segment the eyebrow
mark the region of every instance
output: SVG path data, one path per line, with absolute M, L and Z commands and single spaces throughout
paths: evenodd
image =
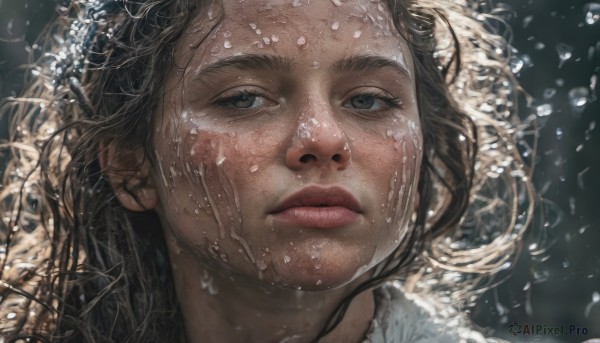
M 266 71 L 274 71 L 278 72 L 289 73 L 293 70 L 294 64 L 291 59 L 279 56 L 260 54 L 244 54 L 223 58 L 213 63 L 196 72 L 193 78 L 194 80 L 222 72 L 228 69 Z M 410 73 L 405 65 L 394 60 L 376 55 L 354 55 L 342 58 L 333 64 L 332 70 L 338 73 L 351 72 L 363 72 L 374 71 L 380 69 L 390 69 L 399 74 L 409 81 L 412 81 Z
M 354 55 L 340 59 L 335 62 L 331 69 L 339 73 L 350 72 L 363 72 L 374 71 L 380 69 L 390 69 L 404 77 L 407 81 L 411 81 L 412 79 L 409 71 L 405 65 L 394 60 L 376 55 Z
M 266 71 L 272 71 L 288 73 L 292 71 L 293 65 L 291 60 L 283 57 L 272 55 L 248 54 L 240 55 L 227 57 L 210 64 L 201 70 L 196 72 L 194 76 L 194 80 L 200 78 L 221 72 L 227 69 L 249 70 Z

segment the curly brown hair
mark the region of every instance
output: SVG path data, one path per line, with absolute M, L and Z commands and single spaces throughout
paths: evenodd
M 143 151 L 147 161 L 154 165 L 152 115 L 159 99 L 166 74 L 176 66 L 173 56 L 175 46 L 197 11 L 212 2 L 187 0 L 73 0 L 47 28 L 39 43 L 46 52 L 32 68 L 37 75 L 22 97 L 6 99 L 0 112 L 11 117 L 10 141 L 3 146 L 11 153 L 0 196 L 1 227 L 0 274 L 0 332 L 9 342 L 28 337 L 42 341 L 107 342 L 184 341 L 183 330 L 162 231 L 153 210 L 137 214 L 121 207 L 106 177 L 121 170 L 102 170 L 97 159 L 107 141 L 131 150 Z M 423 160 L 419 183 L 420 204 L 413 217 L 414 226 L 392 255 L 376 266 L 374 277 L 361 285 L 342 302 L 318 337 L 327 334 L 340 322 L 349 303 L 358 294 L 391 279 L 404 279 L 407 291 L 438 294 L 440 300 L 460 306 L 474 303 L 473 295 L 488 287 L 498 272 L 507 268 L 520 248 L 522 236 L 530 220 L 533 206 L 532 185 L 514 142 L 518 133 L 517 100 L 518 86 L 506 62 L 508 49 L 505 40 L 490 29 L 492 17 L 482 14 L 482 1 L 386 0 L 397 29 L 409 44 L 415 63 L 418 102 L 424 139 Z M 219 22 L 201 32 L 205 39 Z

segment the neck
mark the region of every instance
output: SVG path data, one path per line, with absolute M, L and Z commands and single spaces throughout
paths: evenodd
M 178 297 L 185 323 L 187 337 L 189 342 L 309 342 L 315 340 L 330 316 L 335 310 L 345 296 L 351 292 L 361 280 L 356 280 L 352 283 L 334 290 L 314 292 L 270 287 L 260 284 L 256 280 L 242 277 L 226 277 L 199 266 L 197 260 L 187 254 L 170 256 L 178 261 L 171 261 L 180 266 L 186 266 L 185 273 L 174 269 L 174 278 Z M 373 316 L 374 304 L 371 292 L 363 292 L 353 300 L 340 324 L 319 342 L 361 341 L 369 326 Z

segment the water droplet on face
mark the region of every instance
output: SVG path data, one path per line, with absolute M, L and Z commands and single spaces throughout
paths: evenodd
M 279 37 L 276 35 L 272 35 L 271 37 L 271 41 L 275 43 L 279 41 Z
M 334 21 L 331 26 L 331 28 L 333 31 L 337 31 L 339 29 L 340 25 L 340 23 L 338 21 Z
M 306 43 L 306 38 L 304 36 L 300 36 L 297 40 L 297 44 L 299 47 L 303 47 Z
M 320 65 L 321 64 L 317 61 L 314 61 L 313 64 L 313 69 L 319 69 Z
M 269 45 L 271 42 L 270 38 L 268 37 L 262 37 L 263 41 L 266 45 Z
M 550 104 L 544 104 L 537 106 L 535 109 L 537 116 L 542 117 L 549 116 L 553 111 L 552 105 Z
M 564 63 L 569 60 L 572 56 L 573 47 L 564 43 L 561 42 L 557 44 L 555 48 L 559 56 L 560 61 L 559 66 L 560 69 Z
M 228 49 L 232 47 L 232 45 L 230 41 L 228 40 L 226 40 L 223 45 L 224 47 L 224 48 Z
M 285 255 L 283 259 L 286 264 L 290 262 L 291 260 L 291 258 L 289 256 Z
M 540 51 L 538 50 L 543 50 L 545 48 L 545 44 L 541 42 L 538 42 L 534 45 L 534 49 Z
M 257 171 L 258 171 L 259 168 L 258 165 L 254 164 L 256 165 L 251 166 L 250 168 L 250 172 L 253 173 Z
M 301 0 L 292 0 L 292 7 L 300 7 L 302 5 L 300 1 Z
M 361 37 L 362 33 L 362 31 L 358 30 L 354 32 L 353 37 L 356 39 Z
M 339 0 L 331 0 L 334 5 L 338 7 L 341 7 L 342 5 L 341 1 Z
M 600 4 L 598 3 L 592 2 L 594 3 L 589 3 L 584 6 L 585 20 L 585 21 L 588 25 L 592 25 L 597 23 L 600 18 Z

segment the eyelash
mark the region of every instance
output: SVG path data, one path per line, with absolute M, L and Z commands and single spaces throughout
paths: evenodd
M 382 92 L 375 92 L 364 92 L 353 95 L 351 98 L 343 103 L 350 102 L 353 98 L 360 96 L 372 97 L 372 98 L 383 101 L 387 107 L 375 110 L 353 108 L 356 110 L 361 111 L 368 111 L 377 112 L 392 109 L 403 109 L 403 102 L 400 97 L 394 97 Z M 242 97 L 247 97 L 251 96 L 264 98 L 263 93 L 253 89 L 246 90 L 241 90 L 237 92 L 237 94 L 218 99 L 213 102 L 214 106 L 222 108 L 225 107 L 234 110 L 239 111 L 253 109 L 251 108 L 239 108 L 231 105 L 232 103 L 238 100 L 242 100 Z
M 403 102 L 400 97 L 394 97 L 385 93 L 375 92 L 365 92 L 354 95 L 350 98 L 352 99 L 353 97 L 360 96 L 369 96 L 382 101 L 389 107 L 381 110 L 390 109 L 388 108 L 398 109 L 402 109 L 403 107 Z
M 264 97 L 262 93 L 252 89 L 247 90 L 241 90 L 237 92 L 237 94 L 218 99 L 213 103 L 220 107 L 227 107 L 232 108 L 238 110 L 242 110 L 245 108 L 237 108 L 231 105 L 231 103 L 237 100 L 241 100 L 242 97 L 254 96 L 257 97 Z

